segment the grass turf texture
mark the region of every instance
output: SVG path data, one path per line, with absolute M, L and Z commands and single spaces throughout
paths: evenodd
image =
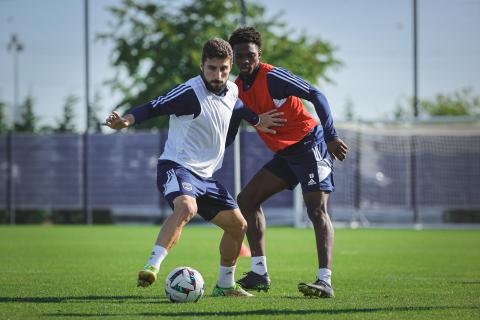
M 317 265 L 312 229 L 270 228 L 267 234 L 268 266 L 273 286 L 269 293 L 260 293 L 254 299 L 214 298 L 210 296 L 217 277 L 219 260 L 218 245 L 221 233 L 217 227 L 186 227 L 180 241 L 163 263 L 158 282 L 149 288 L 136 288 L 136 274 L 148 257 L 159 227 L 137 227 L 99 226 L 91 227 L 35 226 L 13 227 L 0 227 L 0 319 L 18 319 L 31 318 L 52 319 L 109 318 L 128 319 L 151 318 L 195 318 L 199 319 L 228 318 L 282 319 L 286 318 L 363 319 L 480 319 L 480 232 L 476 230 L 359 230 L 337 229 L 334 269 L 334 283 L 336 298 L 330 300 L 305 298 L 297 292 L 297 282 L 314 280 Z M 173 268 L 182 265 L 191 266 L 201 272 L 206 282 L 206 294 L 198 304 L 172 304 L 166 300 L 163 290 L 163 283 L 166 276 Z M 237 266 L 236 279 L 249 269 L 249 258 L 241 257 Z

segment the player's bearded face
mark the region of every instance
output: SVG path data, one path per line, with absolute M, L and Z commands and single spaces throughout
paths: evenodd
M 223 59 L 217 58 L 207 58 L 202 66 L 202 72 L 203 78 L 207 85 L 207 89 L 215 93 L 222 91 L 225 87 L 231 70 L 232 64 L 230 58 Z
M 261 52 L 256 44 L 252 43 L 241 43 L 235 45 L 233 49 L 234 51 L 234 62 L 239 69 L 241 75 L 247 76 L 252 74 L 260 62 Z

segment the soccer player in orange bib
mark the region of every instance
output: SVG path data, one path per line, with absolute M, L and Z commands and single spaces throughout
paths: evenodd
M 276 155 L 252 178 L 238 196 L 237 201 L 248 224 L 247 236 L 251 251 L 251 271 L 243 278 L 237 281 L 245 290 L 269 290 L 271 282 L 267 270 L 265 247 L 265 218 L 260 205 L 273 195 L 285 189 L 292 189 L 300 182 L 303 193 L 303 197 L 309 217 L 314 227 L 319 266 L 315 281 L 311 283 L 299 283 L 298 288 L 304 295 L 325 298 L 335 297 L 331 282 L 334 232 L 327 210 L 328 195 L 334 191 L 333 174 L 333 161 L 337 159 L 343 161 L 347 152 L 347 145 L 338 137 L 327 100 L 321 92 L 306 81 L 285 69 L 260 62 L 261 54 L 261 35 L 252 27 L 238 28 L 228 39 L 234 51 L 234 62 L 241 72 L 235 82 L 239 89 L 239 97 L 258 114 L 275 109 L 283 113 L 283 117 L 287 120 L 284 126 L 277 129 L 276 135 L 270 135 L 257 131 L 264 142 Z M 311 101 L 321 122 L 320 126 L 306 111 L 301 99 Z M 237 131 L 236 126 L 228 130 Z

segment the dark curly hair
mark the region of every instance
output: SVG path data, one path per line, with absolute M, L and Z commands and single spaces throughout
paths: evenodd
M 229 39 L 229 42 L 232 47 L 232 49 L 235 45 L 243 43 L 252 43 L 256 44 L 259 49 L 261 49 L 261 34 L 253 27 L 241 27 L 234 31 L 231 35 Z
M 233 62 L 233 52 L 231 47 L 229 43 L 222 39 L 218 38 L 214 38 L 207 41 L 204 45 L 202 52 L 202 63 L 204 63 L 208 57 L 208 59 L 217 58 L 224 59 L 229 58 Z

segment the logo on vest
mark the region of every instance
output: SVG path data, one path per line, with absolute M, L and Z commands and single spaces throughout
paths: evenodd
M 285 102 L 287 99 L 285 98 L 283 99 L 272 99 L 274 104 L 275 104 L 276 108 L 280 108 Z

